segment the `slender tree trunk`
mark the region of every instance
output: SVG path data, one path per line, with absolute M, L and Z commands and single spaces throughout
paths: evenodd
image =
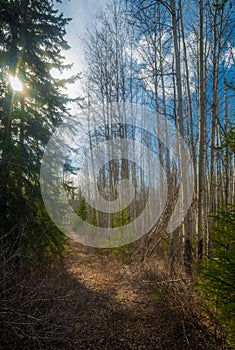
M 204 79 L 204 48 L 203 41 L 204 37 L 203 28 L 203 0 L 199 0 L 198 4 L 199 8 L 199 39 L 198 62 L 198 112 L 199 130 L 198 153 L 198 172 L 197 195 L 198 206 L 197 211 L 197 253 L 198 259 L 201 259 L 203 255 L 203 196 L 205 187 L 204 184 L 204 156 L 205 124 L 205 102 Z

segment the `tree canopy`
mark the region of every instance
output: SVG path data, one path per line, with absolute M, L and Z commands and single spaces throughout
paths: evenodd
M 0 190 L 1 236 L 7 236 L 10 246 L 16 248 L 21 244 L 29 250 L 34 250 L 36 246 L 51 247 L 60 246 L 62 234 L 55 229 L 48 218 L 41 199 L 39 180 L 40 164 L 44 149 L 52 132 L 61 123 L 63 118 L 69 114 L 68 103 L 70 101 L 63 88 L 68 81 L 60 79 L 54 79 L 50 73 L 53 68 L 58 69 L 61 73 L 70 66 L 64 64 L 64 56 L 63 52 L 69 49 L 69 45 L 65 39 L 66 27 L 70 20 L 54 8 L 54 1 L 46 0 L 18 0 L 14 1 L 0 0 L 0 88 L 1 92 L 0 99 L 0 171 L 1 175 Z M 10 76 L 21 82 L 22 87 L 19 92 L 10 82 Z

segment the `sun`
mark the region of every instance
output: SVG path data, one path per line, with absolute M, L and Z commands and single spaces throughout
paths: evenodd
M 14 91 L 18 91 L 19 92 L 23 91 L 23 85 L 19 78 L 17 76 L 13 76 L 9 75 L 9 81 L 11 86 Z

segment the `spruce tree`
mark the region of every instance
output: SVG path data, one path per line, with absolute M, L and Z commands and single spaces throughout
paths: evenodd
M 91 219 L 89 221 L 90 224 L 96 227 L 97 226 L 98 226 L 97 212 L 95 208 L 93 208 Z
M 44 0 L 0 0 L 0 154 L 0 207 L 1 237 L 7 237 L 6 247 L 16 249 L 20 246 L 31 252 L 35 252 L 35 247 L 43 247 L 44 251 L 49 252 L 60 250 L 64 239 L 63 235 L 53 226 L 46 213 L 41 198 L 39 182 L 40 165 L 44 149 L 51 134 L 68 113 L 67 105 L 69 98 L 63 92 L 64 85 L 68 82 L 72 82 L 75 77 L 68 81 L 53 78 L 50 73 L 51 69 L 55 68 L 61 71 L 70 67 L 63 64 L 64 60 L 62 51 L 70 49 L 65 39 L 66 29 L 69 19 L 65 18 L 54 7 L 56 1 Z M 14 91 L 9 81 L 10 76 L 19 78 L 23 87 L 22 91 Z
M 205 261 L 201 263 L 200 279 L 199 286 L 208 300 L 208 303 L 211 313 L 214 314 L 215 318 L 221 325 L 228 341 L 231 345 L 235 346 L 235 321 L 235 288 L 235 237 L 234 233 L 235 229 L 235 206 L 231 206 L 226 210 L 219 210 L 216 216 L 214 216 L 214 221 L 212 233 L 213 244 L 211 254 Z
M 223 330 L 229 344 L 233 347 L 235 346 L 235 287 L 235 206 L 233 203 L 219 210 L 213 218 L 213 223 L 211 235 L 212 245 L 210 255 L 203 260 L 200 265 L 199 272 L 198 286 L 208 300 L 208 305 L 211 313 L 220 324 Z M 231 130 L 225 134 L 225 141 L 221 148 L 227 147 L 231 153 L 235 155 L 235 129 L 231 127 Z
M 114 228 L 121 227 L 125 225 L 129 224 L 130 220 L 130 216 L 127 209 L 125 209 L 121 211 L 116 215 L 117 216 L 113 215 L 112 222 Z
M 82 197 L 81 202 L 77 211 L 78 216 L 84 221 L 88 220 L 87 219 L 88 210 L 85 198 L 83 198 Z

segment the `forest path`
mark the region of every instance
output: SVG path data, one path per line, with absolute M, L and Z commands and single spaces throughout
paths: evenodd
M 130 267 L 115 259 L 109 257 L 105 254 L 101 254 L 74 242 L 69 245 L 73 253 L 67 257 L 65 262 L 67 277 L 61 275 L 67 302 L 72 311 L 70 333 L 73 333 L 74 343 L 70 345 L 72 349 L 88 349 L 93 350 L 110 349 L 137 350 L 146 349 L 150 350 L 171 349 L 189 349 L 187 339 L 183 330 L 182 324 L 178 319 L 178 313 L 170 309 L 155 297 L 152 289 L 146 281 L 134 278 Z

